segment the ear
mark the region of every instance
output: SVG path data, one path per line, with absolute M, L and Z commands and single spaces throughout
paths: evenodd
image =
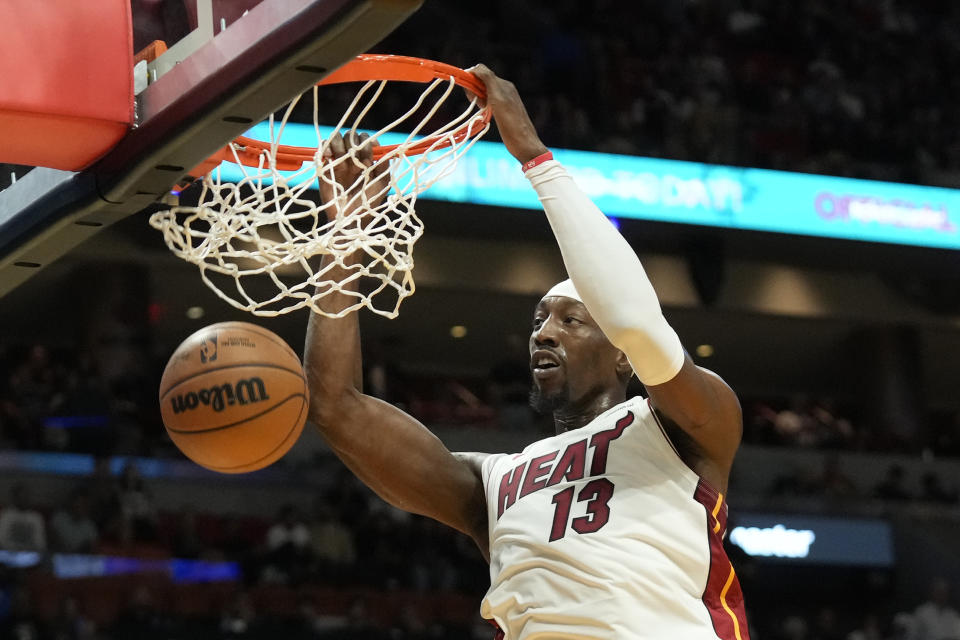
M 625 353 L 621 351 L 617 352 L 616 368 L 618 376 L 622 379 L 628 380 L 632 376 L 634 372 Z

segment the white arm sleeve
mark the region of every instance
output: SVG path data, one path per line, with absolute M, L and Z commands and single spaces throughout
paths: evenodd
M 627 356 L 639 379 L 646 385 L 656 385 L 669 381 L 680 371 L 685 359 L 685 353 L 677 334 L 665 320 L 655 292 L 636 254 L 608 219 L 577 185 L 561 165 L 551 160 L 530 169 L 526 174 L 538 195 L 559 245 L 568 274 L 588 310 L 608 339 Z

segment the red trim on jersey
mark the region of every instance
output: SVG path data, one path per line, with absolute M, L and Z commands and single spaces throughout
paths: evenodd
M 702 598 L 703 603 L 707 607 L 717 636 L 722 640 L 749 640 L 749 632 L 747 624 L 742 592 L 733 568 L 723 548 L 722 542 L 726 527 L 727 515 L 727 506 L 722 496 L 702 480 L 698 484 L 693 498 L 705 507 L 707 519 L 707 535 L 710 547 L 710 564 L 707 581 Z

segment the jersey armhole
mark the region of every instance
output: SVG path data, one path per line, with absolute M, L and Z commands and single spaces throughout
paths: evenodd
M 650 398 L 647 398 L 646 401 L 649 409 L 662 435 L 672 450 L 684 465 L 687 466 L 672 440 L 669 436 L 655 408 L 652 403 Z
M 704 490 L 714 496 L 723 499 L 723 494 L 719 491 L 709 482 L 701 476 L 684 461 L 673 441 L 667 432 L 657 412 L 650 399 L 646 399 L 650 411 L 664 439 L 677 457 L 678 461 L 697 478 L 698 484 L 703 486 Z
M 484 488 L 485 496 L 490 496 L 490 485 L 493 475 L 493 468 L 497 461 L 505 455 L 503 454 L 492 454 L 483 460 L 481 467 L 481 479 Z

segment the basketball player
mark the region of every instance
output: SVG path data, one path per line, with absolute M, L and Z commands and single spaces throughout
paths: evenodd
M 740 587 L 722 546 L 727 510 L 724 494 L 743 426 L 736 394 L 715 374 L 695 365 L 662 315 L 657 297 L 635 253 L 542 144 L 513 85 L 481 65 L 471 70 L 482 80 L 503 142 L 537 192 L 558 242 L 570 279 L 553 286 L 534 309 L 529 342 L 533 405 L 554 415 L 557 435 L 534 443 L 516 455 L 449 452 L 424 426 L 397 408 L 362 393 L 357 316 L 334 319 L 312 314 L 307 331 L 306 364 L 311 393 L 311 417 L 335 452 L 357 476 L 393 506 L 436 519 L 472 537 L 490 563 L 491 584 L 480 611 L 499 627 L 498 637 L 509 639 L 698 640 L 702 639 L 749 640 Z M 635 373 L 650 397 L 626 398 L 627 383 Z M 336 294 L 328 311 L 338 311 L 352 302 L 349 294 Z M 346 166 L 337 180 L 348 186 L 357 172 Z M 343 140 L 336 139 L 332 154 L 344 153 Z

